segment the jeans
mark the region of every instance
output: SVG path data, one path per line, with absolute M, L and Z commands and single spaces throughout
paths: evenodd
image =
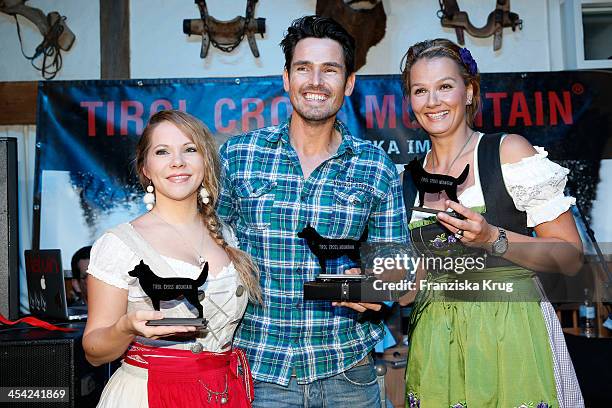
M 292 376 L 287 387 L 271 383 L 255 381 L 255 399 L 253 403 L 253 408 L 381 408 L 380 392 L 375 369 L 372 359 L 368 358 L 368 364 L 357 366 L 337 375 L 305 384 L 298 384 L 296 378 Z

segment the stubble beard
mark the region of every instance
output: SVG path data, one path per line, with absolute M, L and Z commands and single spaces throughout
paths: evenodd
M 305 106 L 299 103 L 295 103 L 293 107 L 295 113 L 305 121 L 312 123 L 318 123 L 325 122 L 336 117 L 337 114 L 341 107 L 341 105 L 336 108 L 332 105 L 326 105 L 319 107 L 314 107 Z

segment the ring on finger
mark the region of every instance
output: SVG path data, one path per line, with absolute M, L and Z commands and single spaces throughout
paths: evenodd
M 454 234 L 455 238 L 459 239 L 463 237 L 464 231 L 465 230 L 460 229 Z

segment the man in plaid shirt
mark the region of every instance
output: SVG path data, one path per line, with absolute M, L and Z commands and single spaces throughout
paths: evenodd
M 280 125 L 256 130 L 230 139 L 221 148 L 223 179 L 218 208 L 219 216 L 235 228 L 241 248 L 252 256 L 260 270 L 263 305 L 250 304 L 236 335 L 235 345 L 246 351 L 255 381 L 255 407 L 326 406 L 330 407 L 373 408 L 380 406 L 379 391 L 370 352 L 384 336 L 382 323 L 358 322 L 358 313 L 370 309 L 378 310 L 381 305 L 361 303 L 334 305 L 329 302 L 303 300 L 303 283 L 314 279 L 321 271 L 317 260 L 298 233 L 309 223 L 326 238 L 359 239 L 367 225 L 369 232 L 368 242 L 407 242 L 405 212 L 396 167 L 380 148 L 352 136 L 344 124 L 336 119 L 336 114 L 354 87 L 354 39 L 338 24 L 330 18 L 307 16 L 293 22 L 281 44 L 285 55 L 284 85 L 294 109 L 289 121 Z M 354 266 L 347 257 L 327 262 L 327 273 L 343 273 Z

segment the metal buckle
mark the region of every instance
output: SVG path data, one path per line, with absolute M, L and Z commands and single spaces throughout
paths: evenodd
M 195 354 L 202 352 L 204 348 L 202 344 L 198 342 L 197 342 L 190 346 L 190 348 L 191 352 Z

